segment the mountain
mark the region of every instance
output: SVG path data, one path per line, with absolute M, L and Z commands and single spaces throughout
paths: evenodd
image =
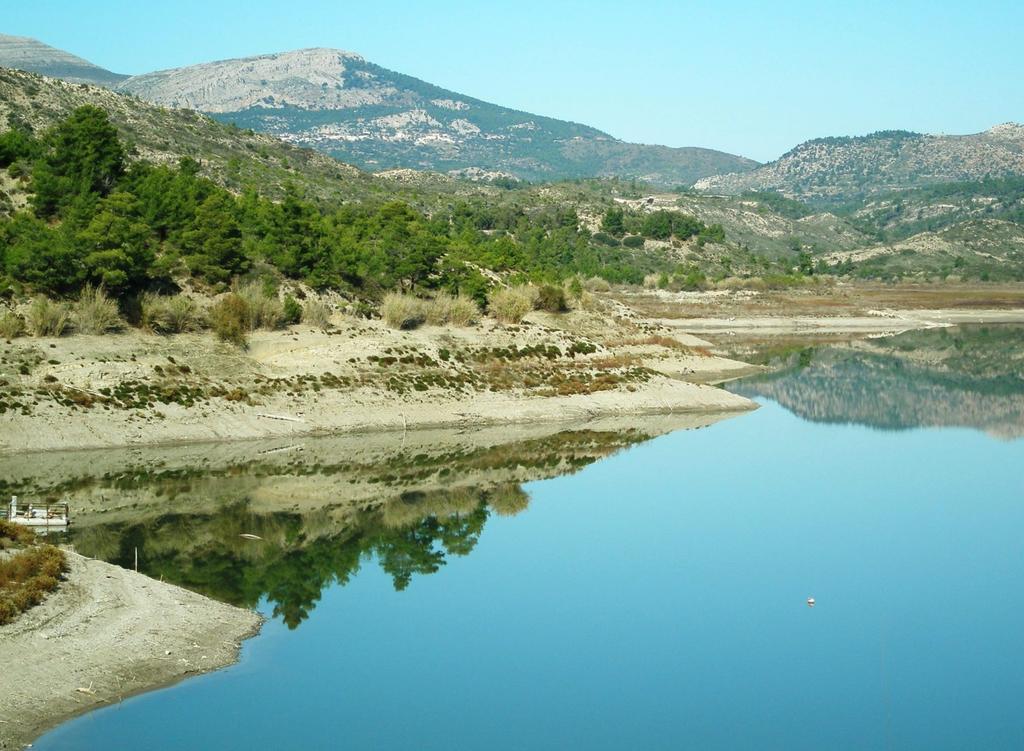
M 1007 123 L 977 134 L 960 136 L 928 135 L 903 131 L 884 131 L 865 136 L 815 139 L 801 144 L 778 159 L 753 170 L 704 178 L 697 181 L 695 189 L 714 193 L 737 194 L 749 191 L 774 191 L 804 201 L 849 201 L 882 192 L 950 182 L 1024 176 L 1024 125 Z
M 725 172 L 741 172 L 758 166 L 752 160 L 708 149 L 640 145 L 623 142 L 591 127 L 517 111 L 472 98 L 381 67 L 351 52 L 321 48 L 221 61 L 135 76 L 119 83 L 117 89 L 167 107 L 196 109 L 242 127 L 269 133 L 294 144 L 312 147 L 352 164 L 374 171 L 401 168 L 442 171 L 474 171 L 538 181 L 585 177 L 615 176 L 640 179 L 667 186 L 688 185 L 700 178 Z
M 74 83 L 84 83 L 112 87 L 129 77 L 99 67 L 83 59 L 62 50 L 51 47 L 31 38 L 5 35 L 0 34 L 0 67 L 12 68 L 61 79 Z

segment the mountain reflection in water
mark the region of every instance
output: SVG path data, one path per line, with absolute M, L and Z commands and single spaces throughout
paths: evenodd
M 802 418 L 816 422 L 861 424 L 882 429 L 904 429 L 920 427 L 972 427 L 1002 438 L 1013 439 L 1024 435 L 1024 325 L 996 325 L 951 327 L 907 332 L 893 336 L 812 347 L 793 347 L 764 353 L 762 361 L 777 371 L 731 384 L 729 389 L 747 397 L 769 397 Z

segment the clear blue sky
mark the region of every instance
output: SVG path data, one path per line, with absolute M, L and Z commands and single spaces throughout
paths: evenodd
M 332 46 L 358 52 L 375 63 L 481 99 L 540 114 L 586 123 L 630 141 L 713 147 L 763 160 L 773 159 L 797 143 L 816 136 L 857 134 L 893 128 L 950 133 L 977 132 L 1000 122 L 1024 120 L 1024 2 L 926 2 L 804 2 L 741 0 L 730 2 L 491 1 L 474 3 L 443 0 L 431 3 L 330 0 L 182 0 L 148 3 L 124 0 L 3 0 L 0 32 L 34 37 L 118 72 L 137 73 L 212 60 L 312 46 Z

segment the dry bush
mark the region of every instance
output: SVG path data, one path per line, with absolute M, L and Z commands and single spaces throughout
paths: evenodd
M 171 334 L 199 331 L 204 327 L 204 317 L 196 302 L 185 295 L 164 296 L 147 294 L 141 300 L 141 321 L 143 327 L 156 333 Z
M 25 333 L 25 321 L 21 316 L 12 311 L 5 311 L 0 317 L 0 338 L 9 340 L 19 337 Z
M 389 327 L 404 330 L 415 329 L 426 320 L 427 315 L 425 302 L 410 295 L 394 292 L 386 294 L 381 305 L 381 316 Z
M 660 335 L 653 335 L 639 341 L 637 343 L 660 346 L 667 348 L 685 351 L 689 349 L 676 339 L 668 336 Z
M 449 322 L 456 326 L 469 326 L 475 323 L 479 320 L 481 313 L 480 308 L 476 301 L 470 297 L 463 295 L 458 295 L 453 301 L 449 313 Z
M 250 330 L 251 314 L 248 302 L 242 297 L 235 293 L 229 293 L 215 304 L 210 310 L 210 322 L 214 332 L 223 341 L 230 342 L 242 347 L 247 346 L 247 336 Z
M 490 314 L 500 322 L 508 324 L 520 323 L 527 313 L 533 310 L 535 294 L 530 287 L 512 287 L 510 288 L 499 288 L 493 291 L 488 298 L 488 307 Z
M 331 328 L 331 321 L 332 311 L 329 305 L 319 300 L 308 300 L 303 307 L 301 320 L 304 324 L 324 330 Z
M 32 302 L 28 310 L 27 321 L 29 331 L 34 337 L 61 336 L 68 331 L 71 320 L 71 314 L 68 306 L 64 303 L 53 302 L 44 296 L 38 296 Z
M 57 587 L 63 573 L 68 570 L 66 557 L 63 551 L 51 545 L 43 545 L 22 550 L 0 561 L 0 625 L 11 622 L 16 616 L 41 602 L 49 592 Z
M 20 546 L 32 544 L 35 540 L 35 533 L 31 528 L 0 519 L 0 550 L 16 546 Z
M 468 297 L 462 295 L 455 297 L 445 292 L 439 292 L 433 299 L 425 303 L 425 314 L 427 323 L 433 325 L 442 325 L 451 324 L 457 326 L 468 326 L 474 323 L 479 319 L 480 311 L 475 301 Z
M 108 297 L 102 286 L 98 287 L 86 285 L 82 290 L 77 301 L 73 305 L 72 318 L 78 333 L 97 335 L 119 330 L 123 327 L 123 321 L 119 313 L 117 303 Z
M 250 318 L 248 324 L 249 330 L 264 329 L 274 330 L 281 327 L 285 319 L 284 306 L 278 298 L 267 293 L 263 285 L 257 282 L 239 285 L 234 293 L 248 304 Z
M 654 289 L 658 288 L 661 274 L 649 274 L 644 277 L 643 282 L 643 287 L 646 289 Z
M 534 305 L 535 309 L 553 313 L 560 313 L 568 310 L 568 304 L 565 292 L 563 288 L 552 285 L 544 285 L 539 290 Z
M 591 292 L 607 292 L 611 290 L 611 286 L 608 281 L 600 277 L 595 276 L 587 279 L 584 283 L 584 288 Z
M 487 499 L 489 507 L 501 516 L 513 516 L 528 508 L 530 499 L 529 494 L 519 485 L 515 483 L 507 483 L 496 487 L 489 493 Z

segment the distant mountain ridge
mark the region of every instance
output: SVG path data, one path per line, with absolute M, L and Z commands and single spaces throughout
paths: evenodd
M 472 98 L 378 66 L 349 51 L 316 48 L 201 64 L 135 76 L 120 83 L 117 89 L 168 107 L 186 107 L 209 113 L 222 120 L 266 132 L 298 145 L 309 146 L 369 170 L 404 168 L 450 171 L 476 169 L 533 180 L 613 176 L 642 179 L 665 186 L 688 185 L 702 177 L 726 171 L 743 171 L 757 166 L 755 161 L 709 149 L 654 146 L 625 143 L 589 126 L 521 112 Z
M 112 72 L 62 50 L 46 45 L 34 39 L 0 34 L 0 67 L 10 68 L 32 72 L 77 83 L 84 83 L 112 87 L 127 78 L 128 76 Z
M 666 187 L 689 185 L 703 176 L 753 169 L 758 162 L 720 151 L 694 147 L 678 148 L 627 143 L 586 125 L 521 112 L 462 95 L 374 64 L 355 53 L 323 47 L 206 63 L 129 77 L 108 71 L 75 56 L 25 37 L 0 36 L 0 65 L 71 81 L 105 86 L 167 107 L 195 109 L 227 122 L 271 134 L 296 145 L 308 146 L 368 170 L 414 169 L 542 181 L 589 177 L 635 178 Z
M 883 131 L 865 136 L 814 139 L 799 145 L 776 160 L 750 171 L 702 178 L 693 187 L 704 192 L 737 194 L 749 191 L 774 191 L 799 200 L 852 200 L 888 191 L 920 187 L 940 183 L 1024 176 L 1024 124 L 1006 123 L 972 135 L 931 135 L 902 131 Z

